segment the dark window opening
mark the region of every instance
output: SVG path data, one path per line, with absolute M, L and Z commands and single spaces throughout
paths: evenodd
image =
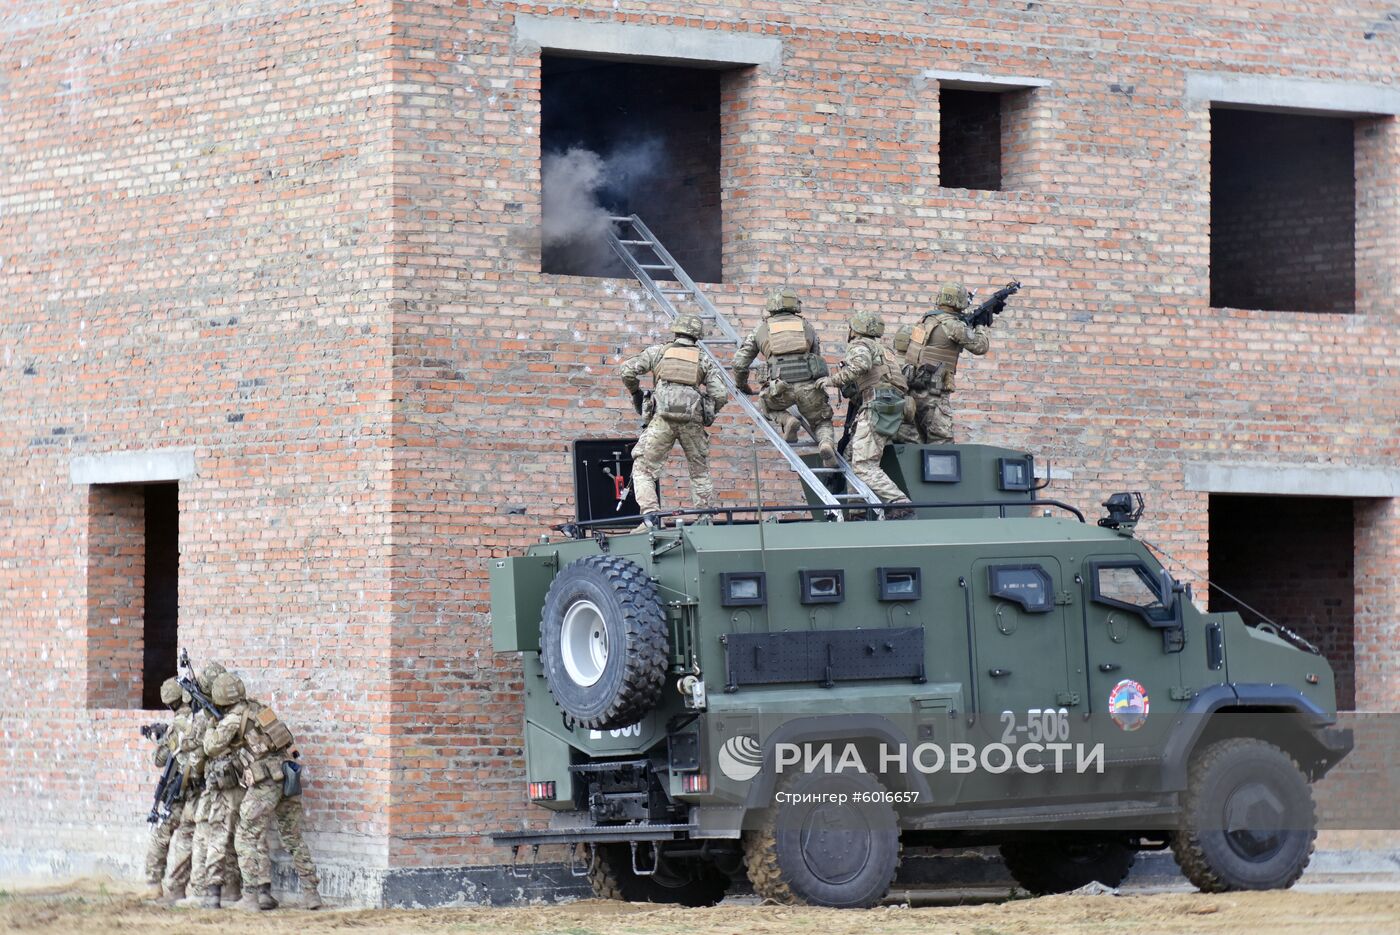
M 176 674 L 178 631 L 179 514 L 177 484 L 155 484 L 92 485 L 89 490 L 87 602 L 87 694 L 89 707 L 161 709 L 160 683 Z
M 637 214 L 692 278 L 700 282 L 721 282 L 720 131 L 720 71 L 546 55 L 542 57 L 541 114 L 541 155 L 543 218 L 541 268 L 544 273 L 616 277 L 629 275 L 606 241 L 610 215 Z M 651 271 L 658 278 L 673 278 L 661 271 Z
M 1000 190 L 1002 186 L 1002 93 L 944 88 L 939 92 L 940 124 L 940 183 L 941 187 L 987 190 Z
M 1043 567 L 1033 564 L 993 566 L 988 568 L 989 580 L 989 592 L 991 596 L 1017 603 L 1028 613 L 1048 613 L 1054 609 L 1053 580 Z
M 1231 599 L 1212 587 L 1208 604 L 1211 612 L 1238 612 L 1247 624 L 1259 623 L 1262 614 L 1294 631 L 1318 647 L 1335 672 L 1338 707 L 1347 711 L 1355 708 L 1354 602 L 1354 501 L 1344 498 L 1211 495 L 1209 501 L 1209 579 L 1239 600 Z
M 1211 112 L 1211 253 L 1210 298 L 1211 306 L 1280 311 L 1353 312 L 1355 295 L 1355 193 L 1354 120 L 1213 108 Z

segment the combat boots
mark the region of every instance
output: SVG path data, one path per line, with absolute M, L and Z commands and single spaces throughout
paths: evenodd
M 162 884 L 158 881 L 153 883 L 148 883 L 147 889 L 144 895 L 145 899 L 159 901 L 163 896 Z
M 201 902 L 201 908 L 210 909 L 217 909 L 221 907 L 221 885 L 212 885 L 206 887 Z
M 822 440 L 819 444 L 818 449 L 822 460 L 825 466 L 829 468 L 833 468 L 837 466 L 836 451 L 835 446 L 829 441 Z
M 783 436 L 785 440 L 790 443 L 797 441 L 801 430 L 801 426 L 798 420 L 790 414 L 784 414 L 782 425 Z
M 156 901 L 161 905 L 169 907 L 176 905 L 185 899 L 186 891 L 184 887 L 180 887 L 167 892 Z
M 233 909 L 248 911 L 260 911 L 278 908 L 278 902 L 271 894 L 271 883 L 259 885 L 254 891 L 245 887 L 242 898 L 232 905 Z
M 323 904 L 319 896 L 318 889 L 315 885 L 308 886 L 303 882 L 302 893 L 301 908 L 307 910 L 316 910 L 322 908 Z

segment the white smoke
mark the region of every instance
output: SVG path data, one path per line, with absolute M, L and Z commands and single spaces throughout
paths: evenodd
M 545 153 L 542 162 L 543 215 L 542 244 L 546 271 L 582 275 L 614 275 L 624 272 L 605 238 L 614 213 L 645 213 L 647 186 L 662 164 L 663 148 L 659 140 L 653 139 L 613 149 L 605 156 L 581 147 Z

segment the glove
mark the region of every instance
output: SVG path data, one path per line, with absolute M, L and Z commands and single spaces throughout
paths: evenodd
M 748 372 L 736 378 L 736 385 L 739 390 L 746 395 L 753 395 L 754 391 L 750 385 Z
M 641 416 L 643 412 L 644 394 L 642 390 L 640 388 L 632 390 L 631 394 L 632 404 L 637 414 Z
M 828 391 L 836 387 L 836 385 L 830 376 L 824 376 L 817 381 L 817 385 L 823 389 L 823 391 Z

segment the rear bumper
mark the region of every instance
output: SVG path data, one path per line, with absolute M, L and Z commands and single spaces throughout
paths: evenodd
M 657 842 L 685 840 L 698 828 L 692 824 L 635 823 L 624 825 L 591 826 L 494 832 L 491 837 L 495 844 L 505 846 L 518 846 L 569 845 L 581 843 L 608 843 Z

